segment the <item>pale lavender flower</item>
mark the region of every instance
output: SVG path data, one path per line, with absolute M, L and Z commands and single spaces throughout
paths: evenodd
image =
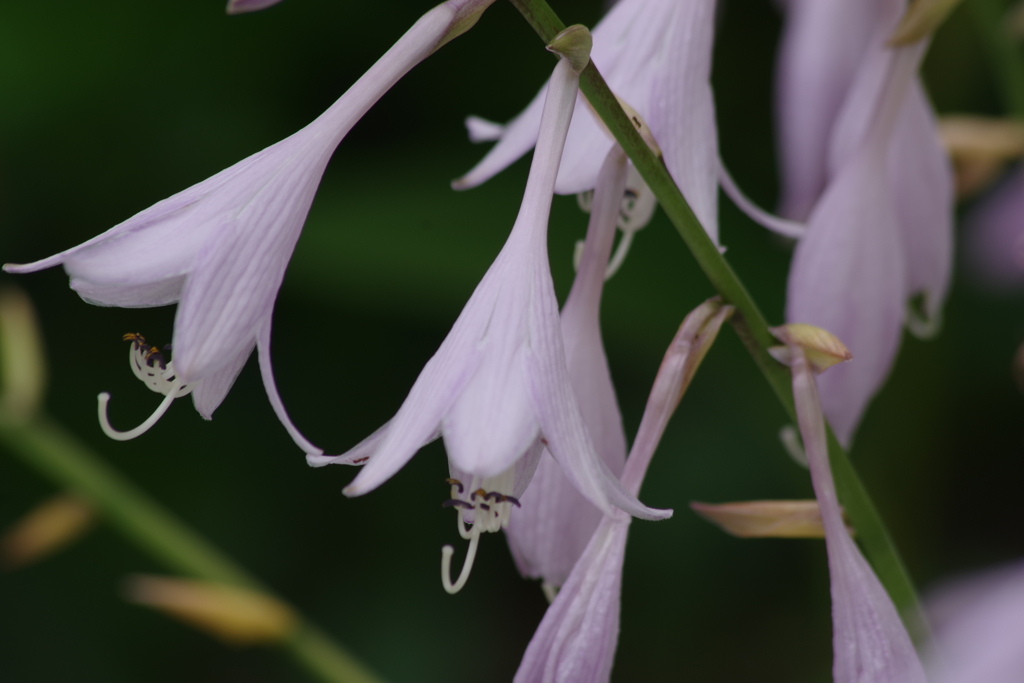
M 785 23 L 779 49 L 776 73 L 776 120 L 781 165 L 782 195 L 779 210 L 781 215 L 800 221 L 806 220 L 826 185 L 828 151 L 833 127 L 877 27 L 877 19 L 888 0 L 868 0 L 825 2 L 814 0 L 785 0 L 781 5 L 784 9 Z
M 825 533 L 831 584 L 834 654 L 833 683 L 926 683 L 924 671 L 910 638 L 893 602 L 851 537 L 844 522 L 831 472 L 822 406 L 819 400 L 814 374 L 822 371 L 831 363 L 849 358 L 849 353 L 831 334 L 807 325 L 789 325 L 771 330 L 786 346 L 785 353 L 775 355 L 786 360 L 791 367 L 793 392 L 798 422 Z
M 227 14 L 236 14 L 252 12 L 264 9 L 279 3 L 282 0 L 229 0 L 226 9 Z
M 1014 289 L 1024 285 L 1024 168 L 1018 168 L 987 196 L 972 209 L 965 221 L 966 242 L 965 247 L 967 260 L 974 273 L 983 283 L 998 289 Z
M 948 283 L 951 254 L 952 175 L 935 136 L 930 112 L 914 76 L 926 47 L 926 40 L 907 47 L 891 48 L 883 45 L 899 18 L 899 6 L 890 2 L 888 12 L 876 27 L 873 45 L 863 62 L 831 136 L 830 180 L 807 221 L 807 234 L 797 246 L 789 276 L 786 317 L 788 321 L 815 324 L 843 338 L 858 360 L 823 377 L 821 388 L 824 411 L 841 442 L 848 444 L 870 399 L 885 380 L 897 351 L 904 323 L 921 335 L 934 331 Z
M 666 519 L 672 511 L 649 509 L 626 490 L 595 451 L 568 374 L 554 289 L 547 258 L 547 226 L 556 175 L 577 92 L 578 73 L 565 57 L 554 70 L 546 96 L 537 146 L 519 215 L 506 242 L 435 355 L 427 363 L 395 417 L 356 449 L 365 466 L 343 493 L 350 496 L 366 494 L 391 477 L 428 441 L 443 435 L 452 474 L 452 506 L 458 508 L 459 532 L 471 542 L 460 577 L 453 583 L 448 576 L 452 546 L 443 547 L 442 578 L 446 591 L 455 592 L 465 585 L 481 532 L 493 532 L 507 526 L 511 512 L 534 471 L 543 444 L 578 491 L 603 512 L 611 514 L 613 505 L 644 519 Z M 334 459 L 321 456 L 308 458 L 311 465 L 356 462 L 351 452 Z
M 649 128 L 662 153 L 667 167 L 703 226 L 714 241 L 718 241 L 717 214 L 718 150 L 713 98 L 709 82 L 713 39 L 714 0 L 620 0 L 594 28 L 592 59 L 617 97 L 636 112 Z M 580 94 L 555 187 L 559 194 L 581 193 L 596 186 L 599 167 L 615 141 Z M 472 139 L 493 139 L 500 131 L 500 140 L 477 166 L 453 184 L 456 188 L 474 187 L 498 173 L 532 148 L 537 140 L 544 88 L 528 107 L 503 129 L 475 117 L 468 121 Z
M 621 473 L 626 454 L 626 440 L 600 332 L 600 301 L 626 183 L 626 156 L 616 144 L 608 153 L 598 177 L 586 239 L 575 279 L 560 316 L 568 375 L 596 451 L 616 477 Z M 512 554 L 521 573 L 526 577 L 541 578 L 547 593 L 563 584 L 582 553 L 602 517 L 602 512 L 586 501 L 574 487 L 553 458 L 545 450 L 529 488 L 518 498 L 523 505 L 510 520 L 506 532 Z
M 1017 683 L 1024 679 L 1024 562 L 1020 561 L 945 585 L 927 600 L 929 615 L 935 628 L 935 645 L 930 667 L 932 683 Z
M 177 397 L 191 390 L 196 408 L 207 420 L 221 403 L 253 349 L 257 346 L 264 384 L 274 410 L 296 443 L 309 454 L 322 452 L 300 434 L 286 414 L 275 385 L 270 360 L 270 333 L 273 304 L 325 166 L 337 145 L 365 113 L 404 74 L 446 42 L 469 28 L 492 0 L 450 0 L 427 13 L 327 111 L 302 130 L 194 186 L 160 202 L 85 243 L 44 260 L 25 265 L 5 265 L 7 272 L 26 273 L 63 264 L 71 279 L 71 286 L 88 302 L 103 306 L 138 307 L 160 306 L 177 302 L 172 363 L 156 368 L 132 355 L 132 370 L 154 390 L 167 396 L 155 413 L 139 427 L 128 432 L 115 432 L 106 421 L 106 394 L 101 395 L 100 419 L 106 433 L 116 439 L 132 438 L 148 429 Z
M 601 683 L 609 680 L 618 636 L 622 571 L 630 517 L 617 511 L 603 517 L 581 557 L 549 608 L 530 642 L 514 679 L 515 683 Z M 652 388 L 639 429 L 621 478 L 623 486 L 634 495 L 638 493 L 652 456 L 690 380 L 732 308 L 713 300 L 703 304 L 688 315 L 669 346 Z

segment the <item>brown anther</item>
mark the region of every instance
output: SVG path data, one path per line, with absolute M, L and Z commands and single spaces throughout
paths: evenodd
M 442 502 L 442 507 L 460 507 L 470 509 L 474 509 L 474 506 L 468 502 L 457 499 L 450 499 Z
M 492 508 L 491 507 L 485 503 L 481 503 L 479 506 L 482 510 L 488 511 Z
M 446 483 L 452 486 L 458 486 L 458 492 L 461 494 L 464 490 L 463 484 L 458 480 L 450 477 L 445 479 Z
M 471 494 L 471 500 L 479 496 L 485 500 L 488 494 L 484 489 L 480 488 Z

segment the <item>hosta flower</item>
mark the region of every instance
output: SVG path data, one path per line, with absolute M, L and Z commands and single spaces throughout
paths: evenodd
M 155 414 L 137 429 L 119 433 L 106 424 L 105 401 L 101 396 L 101 420 L 108 435 L 122 439 L 135 437 L 156 421 L 175 397 L 191 391 L 196 409 L 208 420 L 222 401 L 255 346 L 259 348 L 260 371 L 273 408 L 295 442 L 307 453 L 321 453 L 292 424 L 277 393 L 270 362 L 271 309 L 323 172 L 336 146 L 374 103 L 409 70 L 443 44 L 467 29 L 492 0 L 450 0 L 427 13 L 326 112 L 300 131 L 196 185 L 158 203 L 83 244 L 33 264 L 4 266 L 8 272 L 27 273 L 62 264 L 71 278 L 71 287 L 90 303 L 107 306 L 146 307 L 178 303 L 173 340 L 173 362 L 156 361 L 154 354 L 144 358 L 143 378 L 152 389 L 167 396 Z M 132 355 L 133 368 L 139 375 L 140 367 Z
M 939 145 L 931 114 L 915 75 L 927 42 L 893 48 L 885 44 L 899 18 L 899 4 L 887 0 L 843 107 L 831 129 L 827 186 L 807 220 L 807 234 L 797 245 L 789 276 L 786 317 L 789 321 L 814 324 L 842 337 L 858 360 L 823 377 L 820 388 L 824 410 L 839 440 L 848 444 L 870 399 L 883 383 L 897 351 L 904 323 L 921 335 L 934 330 L 945 295 L 951 262 L 952 174 Z
M 926 683 L 924 672 L 911 640 L 892 600 L 850 536 L 842 516 L 830 468 L 824 420 L 814 375 L 826 369 L 829 364 L 848 359 L 850 354 L 835 337 L 822 330 L 806 325 L 787 325 L 771 331 L 786 344 L 785 353 L 780 355 L 791 367 L 794 398 L 799 426 L 825 533 L 831 584 L 834 654 L 833 683 Z M 828 371 L 833 372 L 852 363 L 847 363 Z
M 713 38 L 714 0 L 620 0 L 594 28 L 592 59 L 617 97 L 646 123 L 663 156 L 666 165 L 707 233 L 717 242 L 717 196 L 718 152 L 713 99 L 709 81 Z M 595 188 L 601 163 L 615 142 L 580 94 L 554 190 L 561 194 L 580 193 Z M 530 150 L 537 142 L 544 88 L 523 112 L 502 129 L 477 119 L 471 119 L 470 135 L 475 139 L 491 139 L 500 133 L 500 140 L 477 166 L 453 184 L 458 188 L 471 188 L 487 180 Z
M 455 593 L 465 584 L 481 534 L 506 527 L 535 469 L 543 445 L 578 491 L 607 515 L 616 507 L 646 519 L 664 519 L 672 512 L 647 508 L 626 490 L 595 451 L 569 377 L 547 251 L 547 226 L 555 179 L 577 92 L 578 73 L 585 65 L 563 57 L 554 71 L 546 95 L 539 136 L 520 212 L 504 247 L 482 279 L 437 353 L 429 360 L 396 415 L 384 427 L 350 453 L 335 458 L 309 457 L 310 465 L 365 462 L 365 466 L 344 491 L 349 497 L 368 493 L 393 475 L 427 442 L 442 435 L 450 462 L 452 495 L 447 505 L 457 508 L 459 532 L 471 542 L 462 571 L 454 582 L 448 578 L 452 547 L 444 546 L 442 575 L 445 589 Z M 590 39 L 582 27 L 570 27 L 569 40 Z
M 928 600 L 929 615 L 935 628 L 936 647 L 932 660 L 931 683 L 1012 683 L 1024 676 L 1024 562 L 1018 561 L 947 585 Z
M 1014 289 L 1024 285 L 1024 170 L 1018 168 L 986 197 L 973 208 L 965 222 L 965 231 L 967 235 L 966 250 L 969 263 L 976 276 L 985 283 L 996 289 Z
M 565 583 L 548 609 L 529 645 L 514 679 L 515 683 L 601 683 L 609 680 L 617 642 L 623 562 L 630 517 L 617 512 L 603 517 Z M 656 378 L 635 440 L 621 478 L 622 484 L 633 494 L 638 493 L 649 463 L 666 427 L 695 371 L 732 309 L 710 300 L 701 305 L 685 319 L 666 353 Z
M 621 473 L 626 453 L 626 440 L 602 342 L 599 319 L 601 294 L 626 184 L 626 157 L 616 145 L 606 157 L 597 181 L 586 239 L 575 279 L 560 316 L 568 375 L 596 451 L 616 477 Z M 587 502 L 572 485 L 557 463 L 545 449 L 529 488 L 519 497 L 522 506 L 512 517 L 506 531 L 512 554 L 523 576 L 541 579 L 547 593 L 563 584 L 582 553 L 602 517 L 601 511 Z

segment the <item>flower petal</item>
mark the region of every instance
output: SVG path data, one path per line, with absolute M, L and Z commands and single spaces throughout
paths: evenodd
M 292 422 L 285 409 L 278 392 L 272 369 L 270 343 L 271 324 L 269 314 L 257 333 L 258 359 L 263 383 L 274 412 L 298 447 L 308 454 L 322 454 L 323 451 L 312 444 L 302 435 Z
M 828 458 L 828 449 L 822 413 L 815 386 L 814 376 L 802 350 L 793 351 L 793 389 L 798 419 L 825 532 L 831 582 L 834 654 L 833 675 L 835 683 L 926 683 L 924 672 L 911 640 L 890 597 L 848 533 L 839 506 Z M 834 369 L 822 376 L 827 377 Z
M 684 3 L 670 3 L 675 9 L 662 29 L 665 33 L 656 62 L 656 76 L 648 92 L 649 114 L 641 110 L 663 152 L 665 164 L 703 227 L 714 242 L 718 244 L 718 181 L 719 161 L 714 103 L 710 82 L 715 9 L 715 0 L 692 0 Z
M 889 155 L 889 172 L 895 183 L 894 192 L 907 264 L 907 297 L 924 294 L 921 318 L 911 315 L 908 319 L 909 330 L 921 337 L 937 333 L 938 322 L 948 289 L 953 260 L 954 180 L 952 165 L 940 141 L 936 120 L 919 79 L 914 79 L 899 114 Z
M 825 187 L 828 176 L 828 150 L 833 128 L 878 22 L 879 12 L 887 0 L 862 0 L 858 2 L 821 2 L 814 0 L 791 0 L 785 4 L 786 22 L 778 58 L 776 85 L 776 108 L 782 178 L 782 198 L 779 209 L 781 216 L 801 221 L 807 218 Z
M 604 517 L 572 572 L 548 610 L 530 642 L 513 683 L 531 683 L 578 682 L 596 683 L 607 682 L 610 678 L 619 629 L 622 571 L 629 521 L 620 515 Z
M 256 343 L 257 339 L 253 338 L 247 348 L 221 369 L 203 379 L 192 392 L 193 404 L 202 417 L 208 420 L 212 418 L 212 414 L 224 399 L 246 363 Z

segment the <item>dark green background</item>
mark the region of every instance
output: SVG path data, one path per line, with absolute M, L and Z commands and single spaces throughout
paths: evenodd
M 47 408 L 117 467 L 295 603 L 389 681 L 509 681 L 546 604 L 536 585 L 519 579 L 501 536 L 486 537 L 468 587 L 455 597 L 444 594 L 439 578 L 440 545 L 457 541 L 453 514 L 438 505 L 447 495 L 443 450 L 432 444 L 381 489 L 354 501 L 340 496 L 351 469 L 310 470 L 273 415 L 252 362 L 209 424 L 182 400 L 150 433 L 130 443 L 109 442 L 95 423 L 95 394 L 111 390 L 114 424 L 134 425 L 157 404 L 127 369 L 121 333 L 138 331 L 160 345 L 170 340 L 173 311 L 101 309 L 82 303 L 58 270 L 17 278 L 38 304 L 52 370 Z M 0 261 L 27 262 L 67 248 L 295 131 L 328 107 L 431 3 L 371 3 L 288 0 L 264 13 L 227 18 L 218 0 L 56 2 L 5 0 L 0 5 Z M 502 244 L 516 214 L 527 167 L 522 161 L 481 188 L 457 194 L 447 186 L 484 152 L 466 141 L 461 119 L 471 113 L 503 121 L 527 104 L 554 62 L 512 6 L 498 1 L 473 29 L 413 71 L 349 134 L 330 165 L 277 302 L 273 359 L 283 398 L 301 430 L 330 453 L 345 450 L 391 416 Z M 651 505 L 677 509 L 669 522 L 632 524 L 615 681 L 830 681 L 829 581 L 822 542 L 736 540 L 694 517 L 687 502 L 811 496 L 807 473 L 791 462 L 776 440 L 784 415 L 732 332 L 726 329 L 693 384 L 654 461 L 641 497 Z M 892 379 L 867 414 L 852 455 L 919 584 L 1024 554 L 1020 514 L 1024 402 L 1009 378 L 1010 357 L 1024 337 L 1024 299 L 984 293 L 958 270 L 943 336 L 933 342 L 906 339 Z M 106 525 L 72 548 L 30 569 L 0 575 L 0 680 L 17 682 L 307 681 L 286 655 L 270 649 L 235 650 L 118 597 L 126 574 L 163 571 Z M 603 327 L 629 435 L 634 433 L 662 351 L 685 313 L 713 292 L 660 212 L 606 290 Z M 714 77 L 724 158 L 752 196 L 769 207 L 777 194 L 769 94 L 780 18 L 768 0 L 723 0 Z M 938 37 L 924 71 L 940 111 L 1000 111 L 969 13 L 959 10 Z M 774 322 L 781 321 L 789 248 L 723 203 L 722 236 L 730 260 Z M 10 523 L 55 489 L 35 472 L 0 452 L 0 525 Z M 572 244 L 583 235 L 586 220 L 570 196 L 555 201 L 550 233 L 552 266 L 560 296 L 570 284 Z M 567 22 L 595 23 L 599 3 L 560 0 L 553 5 Z

